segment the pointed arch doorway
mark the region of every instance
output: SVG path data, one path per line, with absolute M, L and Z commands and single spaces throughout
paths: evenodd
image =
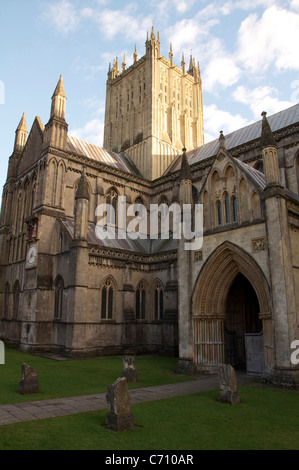
M 198 276 L 192 297 L 193 347 L 193 361 L 199 370 L 211 370 L 222 363 L 230 363 L 237 368 L 242 368 L 254 373 L 256 357 L 262 360 L 263 369 L 272 363 L 273 357 L 272 318 L 270 310 L 270 297 L 268 284 L 263 273 L 252 257 L 241 248 L 229 242 L 224 242 L 209 257 L 202 268 Z M 254 355 L 258 347 L 258 356 Z M 255 369 L 260 370 L 259 364 Z
M 251 355 L 255 353 L 257 361 L 259 356 L 262 361 L 263 350 L 260 339 L 263 332 L 263 328 L 262 321 L 259 317 L 260 308 L 257 296 L 253 287 L 246 277 L 242 274 L 238 273 L 229 290 L 226 301 L 226 316 L 224 325 L 225 362 L 232 365 L 235 369 L 241 369 L 245 370 Z M 259 370 L 261 366 L 252 364 L 251 367 L 255 370 Z M 257 338 L 256 342 L 253 338 Z

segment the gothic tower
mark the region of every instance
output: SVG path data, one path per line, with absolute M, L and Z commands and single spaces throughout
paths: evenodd
M 204 142 L 202 89 L 201 79 L 199 67 L 191 56 L 188 72 L 185 68 L 184 55 L 180 67 L 173 64 L 172 44 L 170 47 L 169 60 L 160 54 L 160 45 L 159 34 L 155 35 L 153 27 L 151 33 L 147 38 L 145 55 L 138 60 L 136 46 L 133 56 L 133 63 L 128 69 L 124 58 L 120 72 L 118 57 L 109 67 L 106 94 L 106 101 L 104 139 L 104 148 L 117 152 L 126 152 L 130 157 L 142 175 L 150 181 L 162 176 L 175 157 L 181 153 L 184 146 L 189 150 L 200 147 Z

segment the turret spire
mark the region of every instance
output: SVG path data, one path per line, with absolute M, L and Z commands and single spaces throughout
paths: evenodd
M 66 98 L 66 96 L 64 86 L 62 75 L 63 74 L 61 74 L 55 90 L 53 94 L 52 98 L 57 95 L 61 96 L 62 97 Z
M 186 154 L 186 148 L 181 149 L 183 150 L 181 165 L 180 174 L 180 180 L 192 180 L 191 172 L 188 160 Z
M 262 123 L 261 144 L 262 149 L 263 149 L 270 146 L 272 147 L 276 147 L 277 146 L 275 140 L 275 139 L 268 121 L 267 116 L 266 118 L 267 114 L 264 110 L 261 114 L 262 118 L 263 116 Z
M 133 57 L 134 64 L 136 62 L 138 57 L 137 54 L 137 48 L 135 43 L 135 45 Z
M 44 148 L 49 146 L 57 148 L 64 150 L 66 146 L 67 134 L 68 126 L 65 120 L 66 102 L 67 99 L 66 96 L 62 76 L 61 74 L 60 77 L 52 97 L 50 119 L 45 128 L 43 143 Z
M 22 117 L 16 130 L 15 143 L 15 147 L 14 145 L 15 150 L 17 150 L 22 151 L 25 146 L 27 140 L 28 132 L 25 115 L 25 113 L 23 113 Z
M 151 34 L 151 38 L 152 40 L 156 40 L 156 37 L 154 31 L 154 26 L 152 26 Z
M 125 53 L 124 53 L 122 65 L 122 71 L 124 72 L 126 69 L 126 64 Z
M 220 145 L 220 148 L 225 149 L 226 149 L 225 144 L 225 136 L 223 135 L 223 131 L 220 131 L 219 141 Z
M 185 63 L 184 54 L 182 51 L 182 58 L 181 65 L 183 73 L 184 76 L 185 74 Z
M 173 56 L 172 47 L 172 43 L 170 43 L 170 50 L 169 55 L 170 65 L 172 68 L 173 64 Z
M 86 174 L 86 170 L 84 166 L 82 173 L 81 174 L 81 175 L 76 193 L 75 198 L 76 199 L 84 199 L 88 200 L 90 199 L 89 190 L 88 180 Z
M 55 116 L 64 119 L 65 115 L 66 103 L 66 97 L 63 80 L 62 75 L 60 75 L 60 77 L 54 92 L 52 96 L 51 117 Z

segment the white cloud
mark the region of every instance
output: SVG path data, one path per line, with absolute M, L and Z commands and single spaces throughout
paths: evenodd
M 134 4 L 129 4 L 122 10 L 103 9 L 95 10 L 92 18 L 95 20 L 99 28 L 105 35 L 108 39 L 112 39 L 117 36 L 133 38 L 133 41 L 137 41 L 145 38 L 145 32 L 150 30 L 153 23 L 153 19 L 152 15 L 145 16 L 141 15 L 136 15 L 135 6 Z
M 72 3 L 67 0 L 61 0 L 54 3 L 50 3 L 46 5 L 46 9 L 43 16 L 51 22 L 57 30 L 66 34 L 76 30 L 78 26 L 80 21 L 80 17 Z
M 215 92 L 220 89 L 224 89 L 233 85 L 238 82 L 242 73 L 240 69 L 236 64 L 234 58 L 228 54 L 219 52 L 221 53 L 216 53 L 211 59 L 208 64 L 204 67 L 203 76 L 203 81 L 205 90 L 211 92 Z
M 254 14 L 249 15 L 242 23 L 239 30 L 238 45 L 239 43 L 238 59 L 242 62 L 243 66 L 251 72 L 256 73 L 268 70 L 273 63 L 278 71 L 291 70 L 299 70 L 299 51 L 298 47 L 299 39 L 299 14 L 274 6 L 265 10 L 261 18 Z
M 299 11 L 299 0 L 292 0 L 290 6 L 293 9 L 297 11 Z
M 103 146 L 103 142 L 104 124 L 101 119 L 96 118 L 87 122 L 84 127 L 75 129 L 71 129 L 69 132 L 70 135 L 87 141 L 88 142 L 99 146 Z
M 173 4 L 176 10 L 180 13 L 184 13 L 193 6 L 194 0 L 173 0 Z M 168 1 L 167 3 L 169 3 Z
M 241 128 L 251 123 L 240 115 L 241 114 L 234 115 L 226 111 L 220 109 L 214 104 L 210 105 L 204 106 L 204 118 L 205 140 L 206 143 L 210 141 L 218 138 L 221 130 L 224 132 L 224 135 Z
M 270 115 L 292 106 L 293 103 L 289 101 L 280 101 L 278 96 L 278 92 L 275 88 L 267 86 L 261 86 L 254 89 L 250 90 L 243 86 L 238 86 L 233 94 L 233 98 L 237 101 L 249 106 L 254 115 L 256 119 L 260 119 L 261 112 L 266 111 Z
M 218 19 L 213 19 L 202 23 L 195 18 L 185 19 L 178 21 L 175 25 L 168 28 L 167 33 L 173 46 L 174 50 L 181 51 L 185 49 L 195 48 L 200 51 L 202 42 L 208 38 L 209 36 L 210 29 L 214 26 L 219 23 Z

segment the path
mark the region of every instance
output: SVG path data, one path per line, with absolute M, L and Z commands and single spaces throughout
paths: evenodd
M 36 420 L 98 410 L 107 408 L 106 397 L 106 393 L 70 397 L 51 399 L 11 404 L 0 405 L 0 425 Z M 219 379 L 218 375 L 205 375 L 198 377 L 194 380 L 179 383 L 156 386 L 130 390 L 131 402 L 133 404 L 196 393 L 208 390 L 214 390 L 219 388 Z M 245 385 L 257 380 L 255 378 L 241 374 L 237 376 L 238 385 Z

